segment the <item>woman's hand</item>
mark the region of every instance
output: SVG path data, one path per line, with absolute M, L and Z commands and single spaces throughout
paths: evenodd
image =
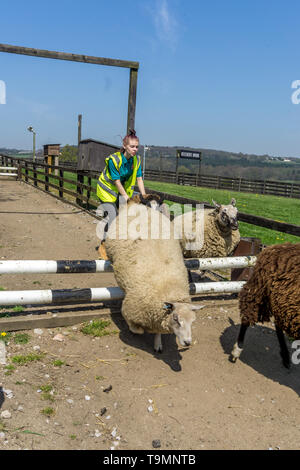
M 140 192 L 143 197 L 147 195 L 146 194 L 144 186 L 143 178 L 141 177 L 137 177 L 137 184 Z
M 124 198 L 126 202 L 128 201 L 129 197 L 124 188 L 120 180 L 115 180 L 114 183 L 118 190 L 121 196 L 124 197 Z

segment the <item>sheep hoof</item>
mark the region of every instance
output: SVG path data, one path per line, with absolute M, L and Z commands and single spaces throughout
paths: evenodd
M 162 353 L 163 350 L 161 338 L 161 334 L 156 334 L 154 340 L 154 351 L 160 353 Z
M 239 347 L 236 342 L 230 356 L 230 361 L 233 363 L 235 363 L 240 356 L 241 352 L 242 352 L 242 348 Z

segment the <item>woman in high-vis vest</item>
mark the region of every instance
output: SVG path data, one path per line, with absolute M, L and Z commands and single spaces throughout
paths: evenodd
M 141 158 L 137 153 L 139 145 L 139 140 L 134 130 L 130 130 L 128 134 L 123 140 L 123 146 L 120 151 L 108 156 L 105 160 L 105 167 L 99 178 L 97 185 L 97 195 L 101 202 L 106 219 L 101 235 L 101 243 L 99 249 L 100 258 L 107 259 L 104 244 L 105 239 L 108 228 L 117 213 L 119 205 L 119 197 L 122 196 L 125 202 L 132 197 L 134 191 L 134 187 L 137 183 L 140 193 L 144 196 L 146 195 L 143 181 L 141 167 Z

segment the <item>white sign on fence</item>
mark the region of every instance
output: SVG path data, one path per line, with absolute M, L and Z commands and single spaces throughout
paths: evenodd
M 191 151 L 183 150 L 177 150 L 177 158 L 179 158 L 194 159 L 201 160 L 201 153 L 200 151 L 196 151 L 192 150 Z

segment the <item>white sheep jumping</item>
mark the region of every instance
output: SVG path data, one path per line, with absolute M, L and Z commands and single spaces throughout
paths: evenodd
M 141 204 L 137 204 L 132 201 L 121 208 L 117 217 L 109 228 L 106 241 L 106 248 L 108 256 L 112 263 L 116 280 L 120 288 L 126 293 L 122 306 L 122 314 L 130 329 L 133 333 L 142 334 L 146 331 L 155 334 L 154 345 L 154 351 L 162 352 L 161 334 L 174 333 L 182 346 L 190 346 L 192 338 L 191 326 L 196 317 L 194 311 L 202 307 L 191 303 L 187 272 L 181 250 L 179 240 L 174 239 L 173 224 L 165 215 L 158 211 Z

